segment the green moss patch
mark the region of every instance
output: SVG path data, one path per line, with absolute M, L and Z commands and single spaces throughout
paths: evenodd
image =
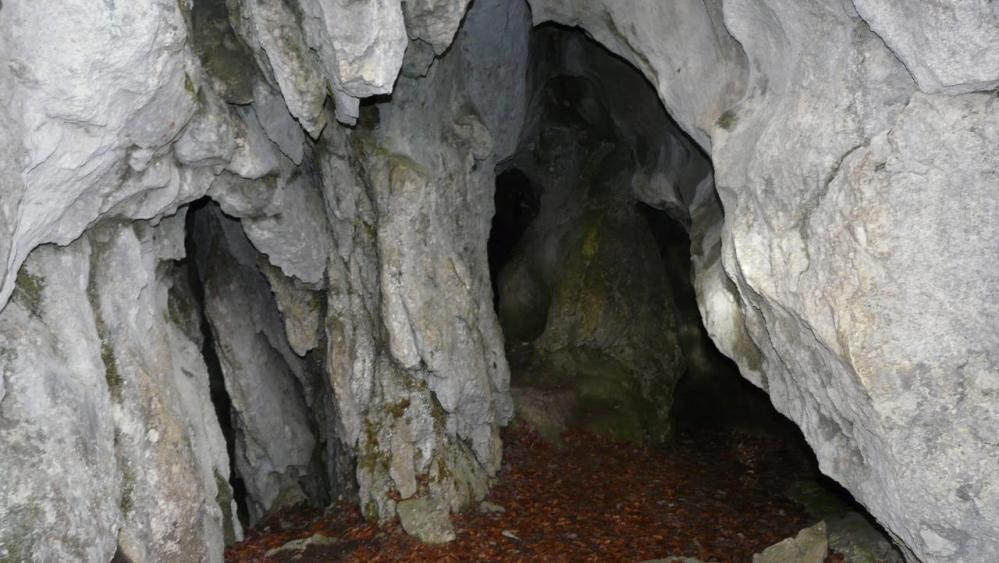
M 43 293 L 45 286 L 45 281 L 42 276 L 34 275 L 27 271 L 26 267 L 22 267 L 16 278 L 15 287 L 12 298 L 36 317 L 40 317 Z
M 735 127 L 738 122 L 737 114 L 732 110 L 727 110 L 716 121 L 717 126 L 727 131 L 731 131 Z

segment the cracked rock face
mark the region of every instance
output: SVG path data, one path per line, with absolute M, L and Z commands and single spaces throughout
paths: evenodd
M 5 560 L 109 560 L 118 551 L 133 560 L 149 560 L 165 555 L 185 560 L 220 560 L 224 538 L 242 535 L 228 483 L 229 467 L 225 443 L 208 396 L 208 375 L 198 347 L 179 322 L 181 317 L 168 313 L 171 288 L 179 283 L 172 270 L 174 261 L 183 257 L 183 216 L 153 226 L 147 223 L 100 226 L 66 248 L 45 247 L 33 255 L 22 271 L 14 299 L 2 314 L 4 399 L 0 406 L 0 440 L 9 448 L 2 461 L 5 478 L 0 490 L 0 556 Z
M 980 1 L 685 0 L 634 5 L 606 0 L 476 0 L 90 2 L 66 0 L 53 10 L 25 0 L 6 0 L 0 6 L 0 441 L 0 559 L 107 561 L 118 551 L 133 560 L 221 560 L 223 542 L 239 536 L 224 433 L 210 401 L 209 374 L 199 348 L 210 339 L 226 359 L 227 382 L 288 397 L 281 412 L 246 421 L 237 472 L 251 481 L 259 517 L 293 481 L 314 502 L 334 493 L 357 499 L 373 520 L 394 517 L 397 492 L 454 511 L 482 497 L 502 458 L 498 430 L 511 411 L 501 333 L 491 307 L 486 251 L 495 163 L 514 154 L 527 119 L 527 36 L 532 19 L 580 27 L 644 74 L 679 127 L 712 158 L 712 175 L 687 140 L 670 143 L 629 180 L 635 195 L 689 225 L 701 313 L 715 343 L 801 427 L 825 471 L 849 489 L 891 533 L 911 561 L 993 561 L 999 559 L 999 339 L 999 204 L 996 157 L 999 152 L 999 43 L 995 42 L 999 4 Z M 204 235 L 205 251 L 237 234 L 249 257 L 222 278 L 259 303 L 242 309 L 221 298 L 204 303 L 218 338 L 205 339 L 183 249 L 185 206 L 208 195 L 229 217 L 228 234 Z M 272 429 L 287 417 L 297 437 L 274 454 Z M 246 366 L 264 360 L 280 367 L 277 382 Z M 636 132 L 648 122 L 627 118 Z

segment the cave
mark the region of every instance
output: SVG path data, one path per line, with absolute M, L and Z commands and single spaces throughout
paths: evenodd
M 0 555 L 0 561 L 443 560 L 954 561 L 999 561 L 998 291 L 999 223 L 995 154 L 999 154 L 999 7 L 964 1 L 946 7 L 870 0 L 683 0 L 659 3 L 541 0 L 187 0 L 149 4 L 68 0 L 56 10 L 5 0 L 0 9 L 0 134 Z

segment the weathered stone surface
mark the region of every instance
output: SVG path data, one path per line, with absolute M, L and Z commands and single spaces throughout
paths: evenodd
M 461 54 L 464 80 L 470 98 L 493 138 L 493 150 L 498 163 L 512 155 L 519 141 L 521 129 L 524 123 L 528 101 L 527 96 L 528 38 L 531 25 L 530 9 L 526 2 L 510 2 L 506 0 L 476 0 L 469 9 L 455 45 Z
M 56 11 L 22 0 L 6 0 L 0 9 L 0 313 L 17 355 L 6 356 L 0 408 L 17 410 L 19 430 L 36 429 L 38 458 L 0 461 L 21 495 L 0 519 L 29 529 L 43 559 L 107 559 L 123 524 L 137 552 L 162 548 L 167 524 L 114 515 L 123 476 L 98 453 L 48 476 L 28 472 L 48 460 L 64 441 L 81 440 L 107 452 L 110 400 L 101 393 L 94 335 L 78 285 L 89 276 L 77 238 L 101 218 L 160 220 L 210 190 L 227 212 L 265 223 L 257 242 L 273 235 L 272 262 L 314 288 L 329 278 L 325 368 L 336 404 L 310 397 L 332 450 L 371 445 L 371 471 L 358 471 L 362 490 L 381 519 L 392 515 L 385 435 L 397 417 L 391 407 L 409 398 L 414 430 L 413 469 L 444 478 L 436 493 L 456 507 L 479 493 L 500 459 L 496 429 L 510 414 L 499 332 L 490 312 L 483 252 L 494 158 L 512 155 L 525 113 L 526 9 L 497 0 L 476 1 L 452 51 L 441 51 L 462 1 L 402 4 L 396 0 L 369 2 L 63 2 Z M 893 534 L 913 560 L 999 560 L 997 464 L 996 310 L 996 98 L 975 90 L 996 88 L 996 7 L 980 2 L 725 0 L 644 3 L 532 1 L 534 19 L 580 26 L 646 74 L 681 127 L 712 155 L 720 199 L 680 142 L 629 180 L 636 196 L 690 223 L 703 317 L 714 339 L 804 432 L 827 472 L 849 488 Z M 156 445 L 133 432 L 119 456 L 151 475 L 160 470 L 166 445 L 211 440 L 179 422 L 197 385 L 154 379 L 150 365 L 199 372 L 188 343 L 160 324 L 169 312 L 157 297 L 169 283 L 150 264 L 171 262 L 147 233 L 112 230 L 115 247 L 150 287 L 120 288 L 106 270 L 100 299 L 119 308 L 101 313 L 130 348 L 120 352 L 134 396 L 118 410 L 165 427 Z M 281 214 L 301 139 L 275 97 L 257 100 L 252 88 L 264 81 L 281 91 L 285 107 L 314 138 L 324 126 L 323 104 L 329 88 L 340 120 L 351 123 L 359 116 L 359 98 L 391 92 L 408 42 L 405 19 L 443 55 L 420 80 L 403 79 L 391 102 L 376 105 L 382 120 L 369 144 L 360 133 L 328 132 L 319 164 L 304 141 L 302 169 L 324 168 L 323 203 L 335 242 L 323 252 L 279 254 L 291 232 L 313 232 Z M 268 323 L 276 337 L 296 341 L 280 355 L 287 364 L 314 347 L 307 313 L 290 322 Z M 204 447 L 193 448 L 181 464 L 197 488 L 180 496 L 188 507 L 211 496 Z M 41 250 L 34 271 L 48 268 L 41 301 L 34 299 L 30 277 L 16 281 L 29 252 L 48 241 L 73 246 Z M 126 322 L 117 316 L 135 294 L 155 308 Z M 39 518 L 19 510 L 28 498 L 42 498 Z M 165 399 L 155 410 L 137 407 L 153 391 Z M 136 496 L 145 505 L 165 492 L 146 490 Z M 460 478 L 435 468 L 440 459 L 458 469 Z M 224 102 L 256 102 L 258 107 L 229 108 Z M 66 526 L 52 526 L 56 513 L 68 514 Z M 206 523 L 192 538 L 216 535 Z M 40 361 L 47 376 L 28 378 Z M 180 530 L 203 525 L 178 518 Z M 691 177 L 663 174 L 668 165 Z M 285 293 L 285 312 L 298 307 Z
M 309 352 L 317 348 L 320 342 L 320 329 L 323 318 L 322 293 L 301 287 L 297 281 L 285 276 L 282 271 L 263 260 L 258 260 L 258 265 L 269 283 L 278 309 L 284 322 L 285 332 L 289 345 L 299 356 L 304 356 Z
M 183 257 L 183 219 L 182 215 L 153 227 L 147 223 L 131 226 L 105 225 L 66 248 L 47 247 L 32 254 L 10 305 L 0 315 L 4 388 L 8 391 L 0 407 L 0 438 L 9 452 L 3 458 L 4 485 L 0 489 L 0 558 L 13 561 L 108 560 L 118 551 L 134 560 L 160 560 L 174 557 L 186 560 L 221 561 L 224 537 L 235 539 L 241 535 L 231 494 L 217 488 L 228 483 L 228 457 L 209 397 L 207 374 L 198 348 L 181 326 L 169 319 L 168 293 L 175 280 L 169 263 Z
M 203 0 L 198 2 L 192 2 L 189 9 L 189 19 L 193 46 L 205 70 L 208 84 L 224 101 L 234 104 L 248 104 L 253 101 L 253 87 L 259 74 L 258 66 L 253 59 L 251 49 L 237 33 L 233 26 L 235 18 L 230 13 L 230 9 L 238 6 L 225 0 Z
M 725 19 L 750 54 L 772 52 L 759 38 L 777 36 L 800 50 L 787 56 L 815 61 L 811 67 L 794 67 L 784 60 L 759 56 L 759 76 L 767 76 L 766 93 L 731 110 L 731 121 L 718 127 L 714 155 L 725 214 L 722 253 L 724 267 L 736 286 L 751 346 L 737 337 L 721 343 L 740 363 L 744 373 L 768 391 L 776 406 L 799 424 L 818 455 L 822 469 L 848 487 L 916 557 L 933 560 L 988 560 L 999 548 L 995 527 L 981 526 L 980 513 L 997 511 L 996 494 L 988 483 L 997 470 L 993 429 L 999 417 L 987 382 L 999 363 L 995 332 L 985 329 L 999 317 L 992 298 L 999 290 L 999 278 L 983 269 L 996 258 L 998 233 L 986 216 L 996 213 L 992 160 L 995 98 L 978 94 L 952 98 L 918 96 L 904 68 L 853 14 L 837 9 L 801 12 L 801 4 L 774 6 L 779 18 L 766 23 L 746 18 L 755 5 L 735 3 Z M 802 74 L 825 76 L 822 83 L 807 83 Z M 788 158 L 787 146 L 799 146 L 796 158 Z M 724 303 L 723 298 L 705 297 L 705 303 Z M 953 246 L 952 237 L 963 232 L 962 243 Z M 964 195 L 956 200 L 946 195 L 956 189 Z M 975 467 L 974 471 L 954 471 L 954 467 Z M 957 489 L 971 492 L 961 501 Z
M 337 119 L 345 123 L 354 124 L 358 114 L 357 99 L 390 92 L 401 67 L 407 43 L 407 37 L 400 0 L 374 0 L 370 2 L 356 2 L 352 0 L 336 0 L 332 2 L 321 2 L 317 0 L 300 0 L 299 5 L 303 14 L 302 25 L 306 44 L 317 52 L 323 73 L 334 93 Z
M 575 407 L 577 402 L 576 394 L 571 391 L 563 391 L 539 389 L 528 387 L 511 387 L 517 421 L 534 429 L 543 438 L 550 443 L 561 444 L 561 436 L 569 427 L 569 418 Z
M 890 539 L 865 516 L 855 511 L 853 506 L 845 502 L 842 496 L 832 493 L 826 486 L 814 481 L 798 481 L 787 492 L 788 497 L 801 504 L 810 515 L 825 522 L 827 527 L 829 550 L 844 555 L 847 561 L 862 563 L 901 563 L 903 559 L 901 552 L 895 548 Z
M 300 125 L 293 118 L 280 95 L 262 81 L 257 83 L 254 89 L 254 105 L 258 119 L 266 134 L 278 147 L 282 153 L 296 165 L 301 165 L 304 156 L 305 144 L 305 135 Z
M 793 538 L 788 538 L 768 548 L 761 553 L 753 556 L 753 563 L 820 563 L 824 562 L 828 553 L 828 540 L 826 532 L 826 526 L 823 521 L 814 526 L 804 529 Z
M 279 547 L 270 550 L 266 552 L 265 557 L 272 558 L 287 555 L 300 557 L 302 552 L 313 546 L 329 546 L 339 543 L 338 538 L 331 538 L 320 534 L 316 534 L 307 538 L 290 541 Z
M 0 315 L 0 366 L 5 394 L 0 406 L 0 440 L 5 448 L 0 465 L 4 478 L 0 482 L 0 559 L 14 561 L 73 560 L 107 560 L 115 553 L 122 480 L 115 461 L 114 423 L 111 417 L 111 398 L 104 375 L 99 338 L 87 294 L 89 264 L 87 248 L 82 244 L 61 253 L 50 247 L 35 252 L 19 274 L 21 281 L 14 298 Z
M 401 524 L 405 531 L 426 543 L 444 543 L 453 541 L 456 537 L 453 527 L 449 518 L 449 507 L 444 503 L 431 499 L 419 498 L 401 501 L 397 508 Z
M 324 137 L 323 187 L 334 243 L 327 275 L 329 308 L 326 322 L 331 362 L 328 368 L 346 443 L 356 449 L 359 496 L 366 517 L 388 521 L 397 509 L 390 492 L 411 492 L 411 475 L 429 477 L 429 495 L 456 511 L 485 497 L 489 477 L 498 469 L 501 455 L 497 428 L 511 417 L 507 367 L 489 293 L 488 270 L 484 251 L 492 207 L 492 158 L 489 132 L 475 114 L 464 85 L 457 48 L 431 67 L 425 79 L 400 78 L 391 104 L 380 104 L 368 110 L 354 134 L 330 131 Z M 448 112 L 446 118 L 413 108 L 436 107 Z M 406 428 L 411 439 L 399 440 L 395 428 Z M 410 134 L 417 129 L 427 134 L 418 140 Z
M 261 217 L 249 217 L 243 220 L 244 231 L 255 247 L 267 255 L 270 262 L 281 269 L 286 276 L 296 278 L 309 288 L 318 289 L 323 284 L 330 239 L 321 194 L 316 184 L 318 179 L 306 173 L 296 173 L 291 178 L 278 180 L 280 190 L 271 205 L 272 210 Z
M 999 33 L 999 7 L 992 2 L 981 2 L 974 0 L 854 0 L 855 8 L 906 66 L 924 92 L 933 93 L 939 92 L 958 93 L 989 90 L 999 87 L 999 44 L 995 41 Z
M 265 55 L 262 66 L 270 73 L 280 90 L 289 111 L 312 137 L 316 138 L 326 124 L 326 117 L 323 108 L 327 95 L 326 82 L 315 54 L 308 46 L 297 16 L 284 0 L 270 1 L 246 0 L 241 3 L 241 14 L 248 24 L 243 30 L 244 34 L 251 34 Z
M 132 560 L 221 560 L 224 537 L 237 538 L 241 535 L 228 481 L 229 463 L 224 440 L 209 395 L 208 375 L 198 347 L 172 322 L 168 322 L 168 290 L 175 279 L 163 276 L 159 264 L 184 257 L 184 213 L 165 220 L 155 228 L 145 224 L 121 227 L 99 227 L 90 234 L 91 279 L 89 292 L 95 311 L 105 375 L 112 401 L 111 415 L 115 423 L 115 450 L 121 482 L 119 506 L 122 520 L 118 535 L 119 551 Z
M 904 559 L 899 551 L 885 535 L 877 529 L 862 515 L 856 512 L 848 512 L 837 517 L 827 520 L 829 546 L 830 550 L 843 554 L 846 560 L 859 563 L 902 563 Z
M 912 70 L 923 89 L 935 89 L 918 69 L 949 61 L 951 91 L 962 92 L 988 74 L 991 49 L 980 50 L 983 64 L 970 68 L 964 60 L 994 20 L 994 8 L 962 2 L 947 6 L 955 19 L 920 10 L 911 26 L 897 18 L 898 10 L 917 11 L 918 4 L 856 2 L 881 37 L 876 36 L 850 5 L 764 0 L 728 0 L 669 18 L 588 2 L 553 5 L 533 1 L 535 21 L 551 18 L 568 25 L 581 24 L 598 39 L 633 62 L 650 77 L 678 122 L 712 153 L 723 211 L 704 182 L 689 200 L 698 291 L 705 322 L 720 349 L 738 360 L 743 373 L 769 392 L 776 406 L 801 426 L 827 472 L 849 488 L 907 548 L 910 559 L 985 561 L 996 557 L 999 537 L 979 516 L 998 513 L 990 475 L 995 474 L 995 443 L 982 433 L 999 418 L 993 404 L 994 330 L 983 329 L 999 317 L 994 307 L 997 277 L 982 268 L 994 261 L 999 235 L 984 216 L 995 215 L 994 179 L 987 170 L 994 124 L 987 95 L 948 98 L 913 96 Z M 693 49 L 686 43 L 663 53 L 645 44 L 663 25 L 679 25 L 674 36 L 686 40 L 700 13 L 717 16 L 721 6 L 726 31 L 695 34 L 718 45 L 731 45 L 724 33 L 730 32 L 742 47 Z M 678 86 L 661 84 L 656 64 L 714 53 L 725 61 L 701 66 L 716 75 L 705 80 L 689 73 L 698 94 L 676 96 Z M 924 46 L 946 44 L 960 28 L 969 32 L 968 41 L 948 54 Z M 975 223 L 977 232 L 965 235 L 971 244 L 946 242 Z M 745 97 L 731 106 L 746 79 L 745 65 L 752 67 Z M 956 263 L 943 248 L 958 248 Z M 882 41 L 882 37 L 909 68 L 904 67 Z M 642 18 L 633 26 L 619 24 L 628 18 Z M 922 52 L 907 57 L 907 45 Z M 969 191 L 955 200 L 945 194 Z
M 248 180 L 255 180 L 269 176 L 278 174 L 281 163 L 281 156 L 276 145 L 270 139 L 259 121 L 255 111 L 252 106 L 239 106 L 236 111 L 241 119 L 236 122 L 235 136 L 236 140 L 236 149 L 226 168 L 228 171 Z
M 450 45 L 458 29 L 470 0 L 404 0 L 402 4 L 408 34 L 411 38 L 421 40 L 431 45 L 437 55 L 441 54 Z
M 161 0 L 144 3 L 100 4 L 84 1 L 64 2 L 55 10 L 41 10 L 33 2 L 5 1 L 0 17 L 0 81 L 7 115 L 3 137 L 13 146 L 3 155 L 16 158 L 3 161 L 13 175 L 2 195 L 4 212 L 12 221 L 5 221 L 0 241 L 4 272 L 0 292 L 0 303 L 7 303 L 19 266 L 33 247 L 46 242 L 69 243 L 99 216 L 124 198 L 116 189 L 122 177 L 128 173 L 131 155 L 156 154 L 178 135 L 194 113 L 197 103 L 187 87 L 195 71 L 191 67 L 193 57 L 185 44 L 187 36 L 185 23 L 176 1 Z

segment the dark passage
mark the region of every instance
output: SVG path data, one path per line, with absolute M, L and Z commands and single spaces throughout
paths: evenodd
M 199 330 L 203 338 L 201 349 L 209 375 L 210 395 L 218 421 L 226 441 L 226 450 L 230 464 L 228 484 L 231 490 L 231 495 L 237 506 L 237 517 L 242 526 L 249 526 L 249 517 L 246 486 L 235 465 L 236 455 L 235 447 L 236 439 L 233 421 L 233 405 L 227 390 L 211 327 L 205 313 L 205 292 L 198 269 L 197 260 L 193 259 L 197 255 L 196 238 L 188 235 L 185 239 L 186 260 L 185 271 L 188 284 L 196 305 L 195 311 Z M 194 229 L 194 218 L 212 204 L 209 199 L 203 199 L 191 205 L 188 211 L 186 232 L 191 233 Z M 235 531 L 227 528 L 226 533 L 227 544 L 235 540 Z
M 533 184 L 527 176 L 519 170 L 512 168 L 499 173 L 496 178 L 495 205 L 495 213 L 488 243 L 488 252 L 490 275 L 492 281 L 495 304 L 498 305 L 498 292 L 497 281 L 500 269 L 507 261 L 516 245 L 529 225 L 537 216 L 540 209 L 541 195 L 539 187 Z
M 668 116 L 653 89 L 634 68 L 574 30 L 545 25 L 533 33 L 529 116 L 517 153 L 506 162 L 496 184 L 496 209 L 489 248 L 497 309 L 506 339 L 519 431 L 534 432 L 558 451 L 551 479 L 578 472 L 592 462 L 604 466 L 595 483 L 576 482 L 578 499 L 554 499 L 570 503 L 572 515 L 620 509 L 603 498 L 636 496 L 630 546 L 658 530 L 697 535 L 696 546 L 672 553 L 724 560 L 746 560 L 767 541 L 823 519 L 836 535 L 835 548 L 853 558 L 866 549 L 884 561 L 898 558 L 877 526 L 843 489 L 820 474 L 815 457 L 795 425 L 775 411 L 767 395 L 742 377 L 734 363 L 717 350 L 701 322 L 693 265 L 710 258 L 691 254 L 692 216 L 705 201 L 720 207 L 710 182 L 701 182 L 711 171 L 709 160 Z M 536 446 L 517 449 L 520 436 L 514 433 L 512 459 L 538 464 Z M 618 546 L 632 557 L 665 556 L 670 551 L 646 552 Z M 680 497 L 649 482 L 688 487 Z M 703 521 L 683 510 L 700 510 Z M 678 508 L 688 525 L 676 523 Z M 670 510 L 658 512 L 666 496 Z M 608 522 L 620 535 L 630 533 Z
M 287 334 L 284 319 L 276 300 L 278 294 L 305 304 L 308 310 L 321 315 L 323 303 L 318 294 L 297 286 L 250 243 L 240 221 L 225 215 L 217 204 L 203 198 L 186 209 L 186 259 L 178 265 L 169 305 L 171 320 L 199 344 L 209 376 L 210 395 L 226 447 L 228 471 L 216 470 L 217 502 L 224 516 L 226 543 L 237 541 L 239 532 L 286 508 L 307 506 L 322 507 L 329 504 L 331 495 L 346 482 L 342 474 L 351 468 L 340 456 L 335 437 L 328 435 L 335 426 L 323 417 L 334 415 L 323 367 L 313 352 L 295 352 Z

